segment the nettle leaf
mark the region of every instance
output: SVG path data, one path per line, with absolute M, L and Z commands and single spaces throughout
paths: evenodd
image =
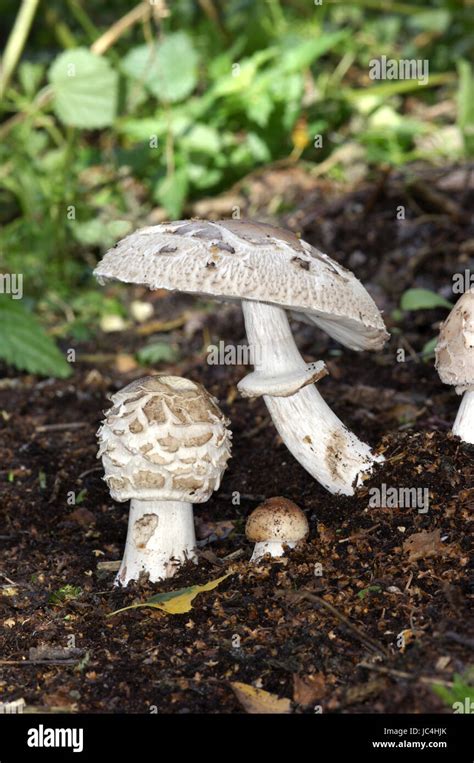
M 112 125 L 116 115 L 118 94 L 118 76 L 107 60 L 92 53 L 83 47 L 62 52 L 49 68 L 48 77 L 54 92 L 54 110 L 61 121 L 66 125 L 88 129 L 97 129 Z
M 161 100 L 167 102 L 178 102 L 190 95 L 197 83 L 197 65 L 198 57 L 190 38 L 185 32 L 177 32 L 168 36 L 160 43 L 153 46 L 147 45 L 141 45 L 134 48 L 129 52 L 122 63 L 122 69 L 128 77 L 142 83 L 154 95 Z
M 201 593 L 215 589 L 215 588 L 233 573 L 228 573 L 223 576 L 201 585 L 196 585 L 156 595 L 144 602 L 131 605 L 115 611 L 109 614 L 108 617 L 132 609 L 144 607 L 150 607 L 162 610 L 168 614 L 182 614 L 191 610 L 194 598 Z
M 62 378 L 66 378 L 71 375 L 71 367 L 54 343 L 44 332 L 37 322 L 34 316 L 30 313 L 17 301 L 5 296 L 0 296 L 0 358 L 20 370 L 25 370 L 31 373 Z
M 415 288 L 406 290 L 401 298 L 400 306 L 402 310 L 407 311 L 426 309 L 430 309 L 438 307 L 443 307 L 451 309 L 453 305 L 446 299 L 435 292 L 421 288 Z

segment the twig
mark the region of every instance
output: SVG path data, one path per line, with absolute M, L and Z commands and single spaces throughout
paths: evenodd
M 46 425 L 42 425 L 35 428 L 35 432 L 42 433 L 46 432 L 59 431 L 65 431 L 71 429 L 76 429 L 90 426 L 87 422 L 70 422 L 68 423 L 62 423 Z
M 140 3 L 114 24 L 100 37 L 95 41 L 91 47 L 91 52 L 99 55 L 103 55 L 123 34 L 127 30 L 136 23 L 144 19 L 152 13 L 152 5 L 147 1 Z M 161 17 L 166 17 L 169 13 L 163 1 L 154 5 L 153 12 Z
M 94 473 L 102 470 L 103 467 L 99 466 L 98 466 L 91 468 L 83 472 L 78 476 L 77 480 L 80 480 L 92 473 Z
M 240 557 L 244 554 L 244 550 L 240 548 L 233 552 L 222 558 L 221 562 L 227 562 L 232 561 Z
M 339 544 L 348 542 L 352 540 L 355 540 L 368 534 L 372 532 L 380 526 L 380 522 L 366 529 L 363 529 L 352 535 L 338 541 Z
M 64 660 L 31 660 L 27 659 L 23 660 L 4 660 L 0 659 L 0 664 L 5 665 L 20 665 L 24 666 L 29 665 L 52 665 L 56 666 L 61 665 L 67 666 L 74 665 L 78 664 L 81 660 L 80 659 Z
M 424 684 L 431 685 L 435 683 L 442 685 L 449 688 L 453 688 L 453 683 L 436 677 L 417 676 L 398 670 L 388 668 L 384 666 L 362 662 L 357 665 L 368 670 L 369 670 L 405 680 L 417 681 Z
M 375 640 L 365 634 L 334 606 L 320 597 L 309 592 L 304 589 L 300 591 L 287 591 L 277 592 L 277 595 L 286 596 L 295 600 L 304 600 L 308 601 L 316 606 L 320 606 L 326 609 L 344 624 L 348 630 L 354 634 L 362 643 L 385 656 L 389 656 L 389 654 L 383 645 L 380 644 Z
M 4 97 L 3 96 L 23 50 L 38 4 L 39 0 L 23 0 L 19 11 L 15 20 L 14 25 L 7 42 L 2 60 L 2 65 L 0 73 L 0 97 Z
M 448 631 L 442 636 L 447 639 L 468 647 L 474 650 L 474 639 L 454 632 Z

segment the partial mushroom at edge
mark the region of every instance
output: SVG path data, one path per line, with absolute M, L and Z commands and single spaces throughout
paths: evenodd
M 466 443 L 474 444 L 474 290 L 470 289 L 462 295 L 441 327 L 435 352 L 436 356 L 436 368 L 443 383 L 455 386 L 456 393 L 463 396 L 452 430 L 454 434 L 460 437 Z

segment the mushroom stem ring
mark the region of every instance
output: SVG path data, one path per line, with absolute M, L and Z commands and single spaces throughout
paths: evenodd
M 252 350 L 255 363 L 255 371 L 238 385 L 240 391 L 249 396 L 262 395 L 275 426 L 286 446 L 303 467 L 330 492 L 350 495 L 354 493 L 354 484 L 360 484 L 362 473 L 371 471 L 374 462 L 384 459 L 373 455 L 369 446 L 358 439 L 340 420 L 326 403 L 314 385 L 306 363 L 301 356 L 293 338 L 285 309 L 254 301 L 243 301 L 242 305 L 248 340 Z M 287 391 L 285 396 L 278 395 L 274 388 L 278 388 L 275 378 Z M 300 378 L 289 393 L 285 380 Z M 254 392 L 249 392 L 248 378 Z M 318 378 L 324 375 L 319 367 Z M 266 389 L 266 380 L 270 380 Z

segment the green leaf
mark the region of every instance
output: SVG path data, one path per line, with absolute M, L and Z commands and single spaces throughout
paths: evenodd
M 27 95 L 31 96 L 35 95 L 44 73 L 44 66 L 38 63 L 34 63 L 27 61 L 20 63 L 18 71 L 18 77 L 23 89 Z
M 371 585 L 361 590 L 357 593 L 357 597 L 362 600 L 366 598 L 366 596 L 372 593 L 379 593 L 383 590 L 382 589 L 380 585 Z
M 0 296 L 0 358 L 18 369 L 47 376 L 66 378 L 71 375 L 71 367 L 54 343 L 44 332 L 32 314 L 30 313 L 17 301 L 5 296 Z
M 118 76 L 105 58 L 97 56 L 84 48 L 79 48 L 62 52 L 51 65 L 48 75 L 54 93 L 54 108 L 57 115 L 65 125 L 88 129 L 97 129 L 112 125 L 116 115 L 118 92 Z
M 432 291 L 421 288 L 414 288 L 412 289 L 408 289 L 402 296 L 400 304 L 401 309 L 405 311 L 411 311 L 425 309 L 430 309 L 438 307 L 444 307 L 450 310 L 454 306 L 449 301 L 440 295 Z
M 433 357 L 435 353 L 435 348 L 439 338 L 435 337 L 425 343 L 422 349 L 421 354 L 422 358 L 426 361 Z
M 215 128 L 204 124 L 197 124 L 180 140 L 180 146 L 191 152 L 196 152 L 208 154 L 213 157 L 221 148 L 221 143 L 219 134 Z
M 155 190 L 154 196 L 159 203 L 164 207 L 171 218 L 178 219 L 181 213 L 187 196 L 188 188 L 188 178 L 185 169 L 179 169 L 174 174 L 165 178 L 160 182 Z
M 435 693 L 444 701 L 446 705 L 453 707 L 456 702 L 462 705 L 470 705 L 474 700 L 473 669 L 469 668 L 464 676 L 460 674 L 453 674 L 453 687 L 448 687 L 439 684 L 433 683 L 432 688 Z M 456 709 L 456 712 L 469 712 L 469 710 L 464 710 Z
M 473 70 L 469 63 L 465 60 L 458 61 L 459 85 L 457 97 L 458 118 L 457 116 L 458 125 L 463 134 L 466 153 L 470 156 L 474 155 L 474 81 Z
M 78 598 L 82 592 L 82 588 L 71 585 L 67 584 L 51 594 L 49 598 L 49 603 L 55 605 L 60 605 L 74 599 Z
M 122 69 L 127 76 L 141 83 L 154 95 L 163 101 L 173 103 L 184 99 L 194 90 L 197 80 L 197 54 L 190 38 L 185 32 L 177 32 L 166 37 L 164 41 L 153 46 L 141 45 L 131 49 L 122 63 Z
M 340 31 L 332 33 L 323 34 L 313 39 L 304 40 L 298 39 L 285 51 L 278 67 L 279 70 L 288 73 L 299 73 L 310 66 L 316 60 L 325 54 L 341 41 L 348 36 L 346 31 Z
M 163 362 L 172 362 L 177 360 L 178 356 L 176 349 L 165 342 L 155 342 L 144 347 L 137 352 L 137 358 L 140 363 L 144 365 L 151 365 Z

